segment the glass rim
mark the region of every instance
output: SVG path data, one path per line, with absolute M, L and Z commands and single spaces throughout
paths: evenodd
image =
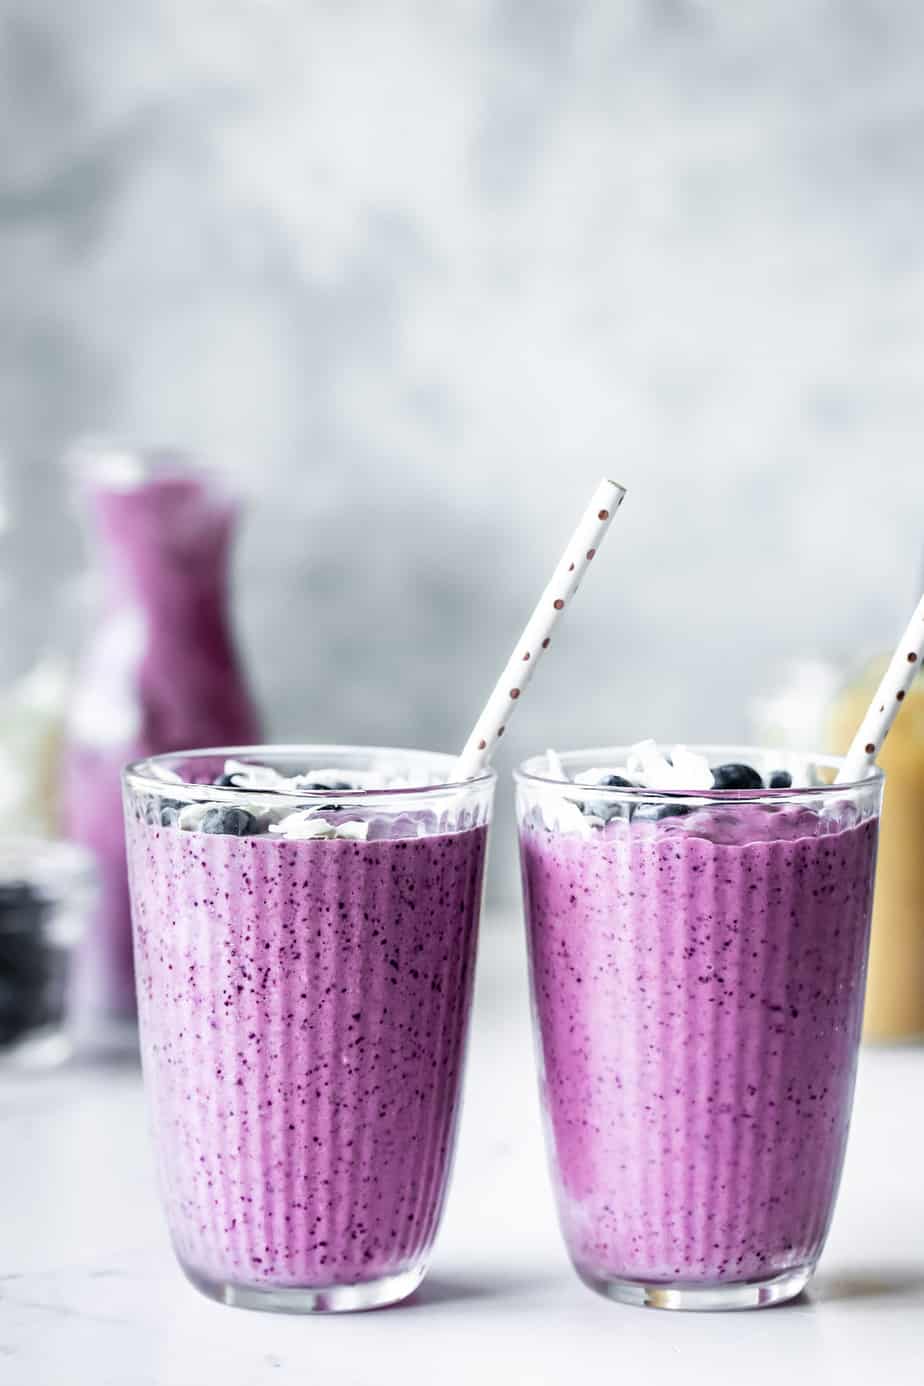
M 462 780 L 383 788 L 292 790 L 262 790 L 181 780 L 177 781 L 163 779 L 148 769 L 159 765 L 173 770 L 176 760 L 231 759 L 252 758 L 254 765 L 266 764 L 258 757 L 291 755 L 301 758 L 318 752 L 330 756 L 335 766 L 337 756 L 376 753 L 386 756 L 423 758 L 433 763 L 443 762 L 450 768 L 458 758 L 453 754 L 416 748 L 353 744 L 309 743 L 267 743 L 245 746 L 223 746 L 173 751 L 143 758 L 128 764 L 122 770 L 122 782 L 131 789 L 168 797 L 171 791 L 192 791 L 197 797 L 207 791 L 209 799 L 217 801 L 246 798 L 248 802 L 275 804 L 290 802 L 303 804 L 330 800 L 334 794 L 338 802 L 359 803 L 381 799 L 394 800 L 403 797 L 452 793 L 492 785 L 497 781 L 497 773 L 489 767 L 476 776 Z
M 695 800 L 699 802 L 735 804 L 770 801 L 778 803 L 786 800 L 843 794 L 883 784 L 885 773 L 875 764 L 861 779 L 841 783 L 754 789 L 658 789 L 641 786 L 616 786 L 594 785 L 538 773 L 533 767 L 545 758 L 547 753 L 538 753 L 521 762 L 512 772 L 516 783 L 588 791 L 595 797 L 628 800 Z M 824 753 L 789 751 L 750 744 L 703 743 L 682 743 L 693 753 L 716 753 L 729 757 L 747 754 L 759 758 L 778 756 L 781 761 L 800 758 L 826 769 L 839 770 L 847 760 L 845 756 Z M 571 758 L 592 758 L 604 766 L 608 758 L 618 765 L 634 743 L 557 752 L 563 763 Z M 676 743 L 656 742 L 658 749 L 669 749 Z

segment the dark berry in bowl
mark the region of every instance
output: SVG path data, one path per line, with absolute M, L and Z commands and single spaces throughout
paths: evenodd
M 0 882 L 0 933 L 12 932 L 19 933 L 27 931 L 33 933 L 40 929 L 48 913 L 48 903 L 29 883 L 16 881 L 12 882 Z
M 52 906 L 26 883 L 13 882 L 0 884 L 0 1046 L 10 1044 L 28 1032 L 43 1025 L 49 1019 L 50 988 L 54 986 L 56 960 L 45 939 L 45 925 Z
M 727 763 L 713 768 L 713 788 L 723 790 L 752 790 L 764 788 L 763 780 L 760 774 L 751 766 L 741 763 Z

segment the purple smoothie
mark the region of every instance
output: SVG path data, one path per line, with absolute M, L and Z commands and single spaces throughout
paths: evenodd
M 263 836 L 241 838 L 150 826 L 128 812 L 127 827 L 143 1058 L 167 1217 L 179 1260 L 196 1282 L 267 1288 L 351 1286 L 422 1267 L 430 1250 L 445 1192 L 455 1127 L 471 995 L 486 827 L 389 840 L 280 841 Z
M 845 1150 L 861 1021 L 877 820 L 742 805 L 731 811 L 708 809 L 655 822 L 619 819 L 589 836 L 547 830 L 538 814 L 527 817 L 520 839 L 543 1092 L 564 1234 L 577 1269 L 590 1280 L 686 1284 L 762 1281 L 816 1261 L 827 1233 Z
M 237 508 L 206 473 L 180 465 L 146 470 L 130 484 L 97 472 L 91 457 L 83 482 L 105 580 L 104 611 L 79 669 L 64 759 L 63 823 L 67 836 L 92 850 L 99 872 L 100 902 L 82 949 L 79 1009 L 115 1017 L 132 1017 L 135 1009 L 129 905 L 121 808 L 120 772 L 127 760 L 193 745 L 246 744 L 258 738 L 257 717 L 232 643 L 228 607 L 228 561 Z

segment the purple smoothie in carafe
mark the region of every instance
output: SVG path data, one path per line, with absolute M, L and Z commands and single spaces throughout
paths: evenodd
M 79 665 L 65 748 L 62 815 L 66 834 L 92 850 L 100 876 L 100 905 L 83 946 L 75 1004 L 81 1018 L 131 1019 L 135 1012 L 130 923 L 119 775 L 126 762 L 144 755 L 198 745 L 253 742 L 258 736 L 257 718 L 232 640 L 228 608 L 228 559 L 238 508 L 211 474 L 174 458 L 93 452 L 78 459 L 79 478 L 103 582 L 101 617 Z

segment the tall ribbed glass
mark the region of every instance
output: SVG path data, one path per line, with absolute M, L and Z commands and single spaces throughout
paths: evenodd
M 204 1292 L 232 1304 L 297 1311 L 375 1307 L 409 1295 L 424 1274 L 444 1200 L 455 1132 L 468 1024 L 493 774 L 459 785 L 433 783 L 451 775 L 452 758 L 427 753 L 326 747 L 196 752 L 141 763 L 126 771 L 126 822 L 143 1061 L 164 1205 L 176 1253 L 187 1276 Z M 269 766 L 289 775 L 319 764 L 351 776 L 397 763 L 411 788 L 304 793 L 293 797 L 215 786 L 227 756 Z M 363 836 L 292 839 L 265 829 L 234 836 L 238 818 L 201 819 L 203 801 L 261 820 L 304 809 L 306 802 L 335 823 L 363 825 Z
M 832 784 L 838 760 L 809 758 L 806 788 L 681 794 L 629 788 L 584 788 L 555 776 L 542 756 L 527 761 L 516 776 L 522 869 L 541 1091 L 562 1229 L 574 1264 L 586 1283 L 615 1299 L 661 1307 L 720 1308 L 756 1306 L 792 1297 L 807 1283 L 824 1244 L 838 1187 L 849 1123 L 862 1012 L 881 785 L 879 771 L 859 785 Z M 742 761 L 766 772 L 783 757 L 753 748 L 700 747 L 712 764 Z M 565 775 L 626 762 L 627 747 L 562 755 Z

